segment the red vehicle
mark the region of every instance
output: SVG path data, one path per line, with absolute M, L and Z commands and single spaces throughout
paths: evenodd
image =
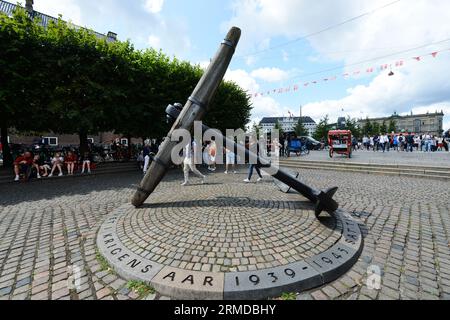
M 351 158 L 352 154 L 352 132 L 348 130 L 335 130 L 333 131 L 329 131 L 328 135 L 329 153 L 331 159 L 335 153 L 338 154 L 347 155 L 348 158 Z

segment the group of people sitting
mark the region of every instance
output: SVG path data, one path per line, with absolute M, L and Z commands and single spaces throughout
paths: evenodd
M 43 177 L 52 177 L 57 172 L 59 177 L 64 175 L 64 168 L 66 169 L 69 176 L 73 175 L 76 168 L 81 164 L 81 174 L 87 173 L 91 174 L 91 165 L 92 161 L 90 152 L 85 152 L 79 161 L 77 156 L 73 151 L 69 151 L 65 154 L 58 152 L 46 159 L 37 154 L 27 151 L 15 159 L 14 164 L 15 181 L 20 181 L 21 174 L 26 181 L 33 177 L 40 179 Z

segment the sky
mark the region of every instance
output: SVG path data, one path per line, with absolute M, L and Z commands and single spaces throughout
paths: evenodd
M 251 94 L 253 107 L 251 121 L 258 121 L 267 116 L 299 116 L 302 105 L 302 116 L 309 116 L 318 121 L 327 114 L 333 123 L 340 116 L 358 118 L 389 116 L 394 113 L 403 114 L 445 111 L 444 130 L 450 129 L 450 22 L 450 1 L 446 0 L 222 0 L 95 0 L 34 0 L 35 10 L 54 16 L 62 14 L 64 19 L 102 33 L 117 32 L 119 40 L 129 40 L 139 49 L 154 47 L 168 54 L 206 68 L 230 27 L 236 26 L 242 29 L 241 39 L 225 78 L 234 81 Z

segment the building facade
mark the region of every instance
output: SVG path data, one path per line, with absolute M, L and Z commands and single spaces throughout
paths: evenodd
M 378 123 L 380 126 L 384 123 L 388 127 L 391 120 L 394 120 L 396 125 L 396 131 L 400 132 L 403 130 L 413 133 L 419 134 L 428 132 L 436 136 L 441 136 L 443 132 L 443 121 L 444 115 L 443 111 L 433 113 L 419 114 L 415 115 L 411 113 L 410 115 L 402 116 L 395 113 L 391 117 L 376 118 L 368 119 L 372 123 Z M 357 121 L 361 128 L 365 126 L 367 119 L 364 119 Z
M 310 137 L 315 133 L 317 126 L 316 122 L 312 118 L 308 117 L 264 117 L 259 124 L 264 133 L 268 133 L 272 131 L 275 127 L 278 122 L 280 127 L 283 131 L 287 133 L 294 132 L 297 125 L 300 119 L 305 128 L 308 132 Z
M 14 144 L 31 145 L 38 142 L 38 141 L 54 147 L 61 147 L 73 145 L 79 145 L 80 141 L 79 136 L 74 134 L 57 134 L 49 132 L 38 135 L 26 135 L 18 133 L 13 132 L 8 135 L 8 142 Z M 92 135 L 88 135 L 88 142 L 95 144 L 101 144 L 105 145 L 109 144 L 113 141 L 119 142 L 123 145 L 128 145 L 130 142 L 128 138 L 122 135 L 116 134 L 112 132 L 105 132 Z M 143 144 L 143 140 L 136 138 L 131 138 L 131 144 Z

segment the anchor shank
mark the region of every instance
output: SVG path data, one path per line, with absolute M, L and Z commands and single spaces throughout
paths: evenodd
M 276 179 L 290 186 L 304 196 L 313 203 L 317 203 L 319 191 L 314 189 L 308 186 L 281 169 L 275 170 L 264 170 L 265 167 L 269 167 L 272 165 L 267 160 L 260 157 L 249 150 L 242 145 L 238 144 L 234 141 L 224 136 L 217 130 L 217 135 L 216 139 L 223 139 L 223 146 L 234 146 L 238 153 L 245 153 L 245 157 L 249 159 L 257 159 L 257 167 L 261 169 Z M 205 125 L 202 125 L 203 133 L 211 129 Z

